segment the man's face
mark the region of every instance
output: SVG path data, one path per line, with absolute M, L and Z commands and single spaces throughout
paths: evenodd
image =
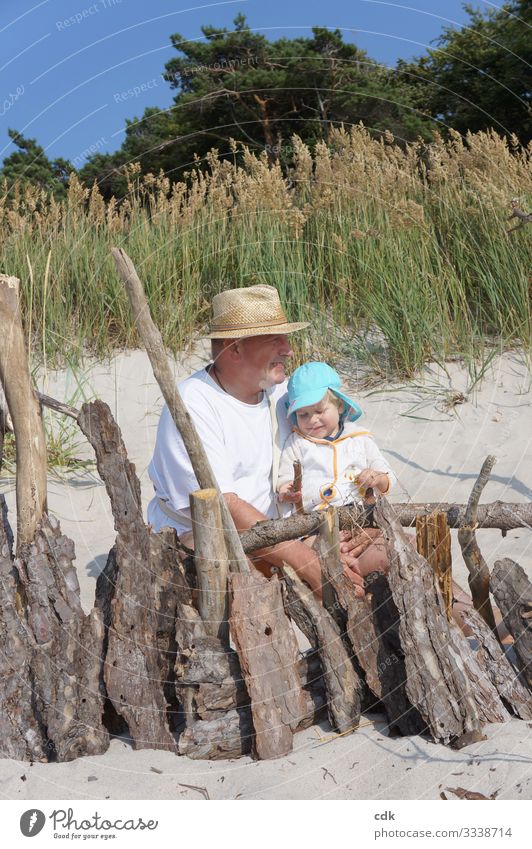
M 250 377 L 256 378 L 258 388 L 264 389 L 283 382 L 286 378 L 285 363 L 293 354 L 287 335 L 266 335 L 262 336 L 248 337 L 238 341 L 242 348 L 242 366 Z

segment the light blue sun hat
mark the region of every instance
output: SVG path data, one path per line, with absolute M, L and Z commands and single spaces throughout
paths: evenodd
M 291 376 L 288 383 L 288 407 L 287 414 L 295 423 L 295 412 L 301 408 L 319 403 L 329 389 L 345 403 L 345 416 L 348 421 L 356 421 L 362 414 L 362 410 L 358 404 L 340 391 L 341 380 L 337 372 L 331 367 L 325 363 L 319 362 L 308 362 L 296 369 Z

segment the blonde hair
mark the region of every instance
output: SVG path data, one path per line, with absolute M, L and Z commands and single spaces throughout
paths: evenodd
M 332 390 L 328 389 L 326 395 L 326 396 L 339 410 L 341 414 L 344 410 L 345 404 L 344 400 L 335 394 Z

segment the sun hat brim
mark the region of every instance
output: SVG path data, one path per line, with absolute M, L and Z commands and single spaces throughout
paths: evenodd
M 346 395 L 337 389 L 332 387 L 320 387 L 314 390 L 311 390 L 299 396 L 289 405 L 287 412 L 287 416 L 294 416 L 295 421 L 295 414 L 299 409 L 319 403 L 323 398 L 328 390 L 332 392 L 345 403 L 348 411 L 347 415 L 347 419 L 352 422 L 356 421 L 362 414 L 362 410 L 360 406 Z
M 205 339 L 235 339 L 266 335 L 283 335 L 299 331 L 309 326 L 311 322 L 300 322 L 298 323 L 289 323 L 273 324 L 270 326 L 257 326 L 241 327 L 223 331 L 221 330 L 217 331 L 212 329 L 210 333 L 202 337 Z

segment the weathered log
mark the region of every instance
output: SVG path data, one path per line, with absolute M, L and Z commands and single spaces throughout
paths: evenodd
M 227 582 L 229 565 L 220 509 L 220 497 L 215 488 L 190 493 L 190 504 L 194 542 L 194 562 L 197 575 L 199 595 L 198 600 L 198 608 L 205 626 L 206 633 L 219 638 L 223 645 L 229 646 L 228 603 Z
M 126 289 L 132 310 L 135 324 L 149 357 L 157 381 L 176 427 L 182 438 L 189 457 L 200 488 L 205 489 L 213 488 L 220 492 L 205 451 L 192 420 L 180 396 L 168 362 L 161 334 L 152 320 L 142 284 L 131 260 L 123 249 L 113 248 L 112 253 L 117 269 Z M 239 536 L 225 500 L 220 496 L 220 505 L 228 553 L 231 560 L 231 568 L 242 573 L 250 573 L 250 566 L 244 554 Z
M 298 650 L 295 635 L 283 608 L 280 582 L 275 579 L 269 581 L 258 573 L 248 576 L 233 573 L 229 579 L 232 597 L 230 626 L 233 639 L 238 652 L 245 683 L 251 698 L 251 708 L 255 733 L 255 751 L 260 759 L 274 758 L 286 754 L 291 750 L 293 733 L 305 711 L 306 704 L 297 670 Z
M 532 720 L 532 695 L 520 681 L 518 672 L 515 670 L 500 644 L 477 611 L 471 609 L 464 614 L 464 621 L 468 626 L 479 645 L 475 656 L 481 668 L 485 670 L 507 708 L 521 719 Z
M 406 691 L 410 703 L 416 707 L 435 740 L 445 742 L 459 742 L 462 737 L 471 732 L 478 735 L 481 731 L 481 721 L 489 716 L 491 721 L 503 721 L 508 716 L 492 684 L 486 681 L 466 642 L 453 622 L 447 621 L 441 595 L 430 566 L 411 546 L 400 525 L 390 504 L 382 497 L 378 497 L 375 513 L 377 522 L 383 533 L 390 561 L 389 581 L 394 601 L 400 616 L 399 631 L 401 647 L 404 653 L 407 682 Z
M 447 618 L 451 622 L 453 599 L 452 575 L 451 540 L 446 515 L 447 514 L 437 511 L 427 516 L 417 516 L 416 521 L 416 538 L 417 550 L 427 561 L 435 573 L 444 602 Z
M 9 538 L 7 518 L 3 510 L 0 519 L 0 644 L 3 648 L 0 652 L 0 737 L 3 757 L 23 761 L 47 761 L 49 752 L 45 730 L 34 712 L 31 688 L 31 660 L 36 647 L 34 638 L 24 618 L 19 611 L 20 601 L 18 597 L 16 572 L 13 564 L 12 543 Z
M 334 729 L 341 733 L 356 729 L 360 719 L 360 682 L 349 654 L 344 644 L 340 630 L 328 611 L 317 602 L 312 593 L 298 577 L 295 571 L 286 565 L 283 572 L 286 599 L 285 604 L 288 615 L 295 621 L 319 655 L 327 699 L 327 709 L 330 723 Z
M 294 515 L 284 519 L 266 520 L 258 523 L 240 534 L 244 551 L 248 554 L 255 550 L 314 533 L 318 530 L 320 521 L 320 512 L 314 511 L 303 515 Z M 478 506 L 477 522 L 479 528 L 499 529 L 504 532 L 521 527 L 530 527 L 532 523 L 532 504 L 495 502 Z M 415 504 L 409 503 L 398 503 L 394 505 L 399 523 L 405 527 L 415 526 L 417 515 L 426 515 L 436 511 L 445 512 L 449 528 L 458 528 L 463 522 L 467 505 L 446 503 L 428 502 Z M 357 525 L 361 527 L 374 527 L 373 508 L 361 509 L 355 505 L 338 508 L 339 526 L 341 530 L 353 530 Z
M 180 736 L 178 746 L 179 754 L 188 756 L 193 759 L 208 759 L 212 760 L 234 758 L 251 752 L 253 739 L 253 730 L 250 720 L 250 715 L 248 711 L 235 709 L 226 713 L 221 717 L 209 720 L 199 720 L 186 728 Z
M 474 485 L 468 502 L 463 522 L 458 531 L 458 538 L 461 548 L 463 557 L 469 572 L 468 581 L 474 606 L 489 627 L 497 634 L 496 625 L 489 595 L 489 587 L 490 575 L 488 567 L 482 555 L 476 539 L 475 530 L 477 526 L 478 502 L 497 458 L 490 454 L 484 461 L 478 477 Z
M 44 515 L 31 545 L 26 547 L 25 560 L 16 559 L 15 564 L 24 598 L 24 615 L 36 642 L 31 662 L 31 680 L 36 708 L 48 735 L 50 751 L 48 756 L 59 761 L 69 761 L 83 755 L 101 754 L 108 748 L 108 735 L 102 724 L 104 693 L 102 672 L 104 633 L 103 618 L 95 608 L 86 616 L 81 607 L 77 574 L 72 562 L 75 556 L 73 542 L 61 533 L 57 519 Z
M 507 557 L 495 562 L 490 581 L 491 590 L 502 614 L 504 623 L 514 639 L 514 647 L 519 667 L 530 689 L 532 689 L 532 585 L 521 566 Z
M 406 696 L 406 675 L 403 655 L 398 634 L 399 618 L 386 578 L 378 573 L 371 573 L 366 580 L 366 596 L 362 599 L 357 597 L 354 584 L 346 575 L 338 556 L 332 557 L 321 556 L 322 570 L 329 585 L 334 590 L 334 603 L 330 609 L 339 627 L 348 637 L 358 665 L 364 676 L 366 689 L 362 696 L 365 709 L 375 708 L 378 703 L 382 701 L 390 726 L 397 728 L 402 734 L 417 734 L 425 730 L 425 724 Z
M 117 536 L 115 545 L 116 579 L 110 588 L 112 613 L 107 635 L 107 649 L 104 667 L 104 675 L 108 696 L 115 710 L 127 722 L 135 748 L 158 748 L 176 751 L 176 743 L 169 729 L 158 657 L 157 632 L 157 607 L 159 600 L 159 585 L 151 563 L 149 534 L 142 517 L 140 486 L 133 464 L 129 462 L 119 429 L 107 405 L 99 400 L 83 405 L 77 423 L 94 447 L 98 470 L 109 495 Z
M 37 526 L 46 510 L 47 492 L 47 480 L 46 445 L 39 405 L 32 388 L 20 314 L 19 293 L 19 282 L 17 278 L 0 275 L 0 325 L 2 329 L 0 336 L 0 381 L 3 386 L 12 420 L 16 443 L 17 554 L 21 556 L 25 545 L 32 543 Z
M 404 735 L 420 734 L 427 730 L 426 723 L 417 709 L 411 702 L 407 693 L 407 676 L 404 652 L 401 645 L 399 614 L 386 576 L 381 573 L 371 573 L 366 580 L 372 615 L 369 620 L 374 622 L 374 630 L 377 643 L 377 654 L 374 662 L 376 669 L 376 675 L 379 687 L 378 693 L 384 706 L 389 725 Z

